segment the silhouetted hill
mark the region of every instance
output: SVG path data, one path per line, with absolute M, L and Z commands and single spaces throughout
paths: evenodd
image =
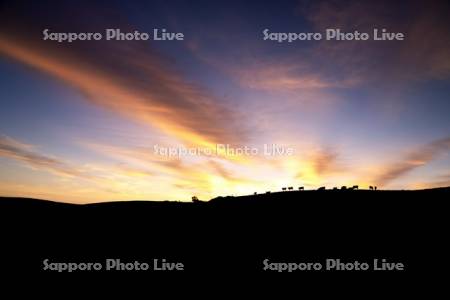
M 345 199 L 352 200 L 356 199 L 367 200 L 384 200 L 381 198 L 395 198 L 400 201 L 408 198 L 429 197 L 446 197 L 450 191 L 450 187 L 442 187 L 438 188 L 415 190 L 331 190 L 333 189 L 323 190 L 287 191 L 281 191 L 251 195 L 235 196 L 220 196 L 207 201 L 199 201 L 195 203 L 179 201 L 150 201 L 144 200 L 103 202 L 88 204 L 74 204 L 40 199 L 17 197 L 0 197 L 0 207 L 5 208 L 25 208 L 30 207 L 34 208 L 67 207 L 88 207 L 92 208 L 97 207 L 119 207 L 154 208 L 162 207 L 166 206 L 171 207 L 186 207 L 194 205 L 241 204 L 245 204 L 250 203 L 256 205 L 264 205 L 269 202 L 275 206 L 286 204 L 299 204 L 299 205 L 306 204 L 298 201 L 323 200 L 327 201 L 333 198 L 341 200 Z
M 411 273 L 423 272 L 438 265 L 446 248 L 444 236 L 447 221 L 446 204 L 450 194 L 450 188 L 437 189 L 414 191 L 342 191 L 338 190 L 281 192 L 237 197 L 217 197 L 208 202 L 195 203 L 131 201 L 78 205 L 23 198 L 0 198 L 0 225 L 3 230 L 3 256 L 12 258 L 13 265 L 3 265 L 4 269 L 16 270 L 20 266 L 22 270 L 42 272 L 42 261 L 47 258 L 57 261 L 87 261 L 118 257 L 124 260 L 150 260 L 154 258 L 165 258 L 184 262 L 187 271 L 205 274 L 258 272 L 266 274 L 262 269 L 262 261 L 266 258 L 282 261 L 319 261 L 331 257 L 346 260 L 372 260 L 377 257 L 405 263 Z
M 298 201 L 328 201 L 333 199 L 340 200 L 356 200 L 358 199 L 368 201 L 375 200 L 377 199 L 382 201 L 385 198 L 401 200 L 418 198 L 423 197 L 444 197 L 449 195 L 450 191 L 450 187 L 418 190 L 339 190 L 316 190 L 294 191 L 282 191 L 262 194 L 241 196 L 233 197 L 235 196 L 218 197 L 211 199 L 210 203 L 221 203 L 238 204 L 251 203 L 256 205 L 269 202 L 274 205 L 291 204 L 299 204 Z

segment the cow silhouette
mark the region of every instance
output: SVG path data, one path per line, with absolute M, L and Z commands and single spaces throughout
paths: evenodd
M 283 186 L 282 191 L 286 191 L 287 189 L 288 188 L 284 187 Z
M 358 190 L 359 188 L 359 186 L 357 185 L 355 185 L 351 188 L 354 190 Z
M 370 191 L 371 190 L 374 190 L 373 186 L 369 186 Z
M 293 187 L 288 187 L 288 190 L 291 191 L 293 190 Z
M 319 186 L 318 191 L 322 191 L 326 189 L 326 187 L 324 186 L 321 187 L 320 188 Z
M 300 191 L 304 191 L 304 187 L 303 186 L 298 188 Z

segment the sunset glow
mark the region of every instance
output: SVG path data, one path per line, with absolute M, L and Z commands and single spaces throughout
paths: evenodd
M 108 9 L 102 9 L 88 1 L 69 3 L 30 3 L 28 9 L 12 1 L 0 6 L 0 195 L 30 197 L 77 203 L 85 203 L 118 200 L 172 200 L 189 201 L 194 194 L 201 199 L 277 191 L 284 187 L 315 189 L 322 186 L 358 185 L 364 189 L 373 184 L 386 189 L 413 189 L 450 185 L 450 28 L 447 1 L 435 1 L 433 5 L 419 4 L 413 1 L 402 4 L 375 2 L 364 6 L 357 0 L 338 6 L 332 1 L 284 1 L 280 3 L 240 2 L 222 3 L 170 1 L 135 2 L 113 1 Z M 276 32 L 296 32 L 319 31 L 329 27 L 370 32 L 375 27 L 406 34 L 404 41 L 298 41 L 292 44 L 263 40 L 263 29 L 270 28 Z M 107 28 L 119 28 L 123 31 L 151 32 L 155 27 L 185 34 L 183 41 L 78 41 L 62 43 L 42 39 L 42 31 L 47 28 L 55 32 L 102 32 Z M 160 155 L 155 147 L 178 150 L 201 149 L 203 153 L 176 155 Z M 224 150 L 226 145 L 231 149 L 255 148 L 254 153 L 230 153 Z M 402 18 L 394 17 L 396 11 L 403 11 Z M 77 18 L 70 17 L 75 11 Z

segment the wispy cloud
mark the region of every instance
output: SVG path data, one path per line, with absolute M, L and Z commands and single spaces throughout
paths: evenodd
M 0 53 L 53 76 L 82 92 L 91 102 L 124 115 L 131 119 L 155 127 L 185 143 L 208 145 L 212 143 L 237 143 L 244 137 L 243 130 L 236 131 L 239 122 L 232 109 L 206 89 L 184 78 L 169 59 L 156 51 L 148 43 L 113 41 L 97 41 L 90 43 L 88 48 L 82 43 L 62 44 L 52 41 L 42 41 L 40 31 L 24 29 L 22 25 L 10 20 L 3 24 L 0 20 L 0 26 L 8 26 L 11 30 L 0 33 Z M 68 28 L 66 21 L 56 18 L 52 28 Z M 74 27 L 84 29 L 102 28 L 98 23 L 92 28 L 86 28 L 80 23 Z M 32 15 L 27 18 L 39 20 L 36 16 Z M 108 28 L 104 22 L 103 29 Z
M 257 65 L 235 68 L 237 69 L 229 69 L 234 78 L 237 79 L 240 85 L 247 88 L 278 92 L 295 92 L 308 90 L 312 90 L 349 87 L 355 84 L 354 82 L 344 81 L 337 79 L 326 79 L 317 72 L 313 70 L 312 66 L 296 61 L 298 62 L 286 62 L 258 63 Z
M 312 160 L 314 167 L 315 172 L 320 176 L 323 176 L 332 173 L 336 172 L 339 168 L 338 167 L 338 152 L 332 149 L 327 148 L 321 150 L 314 154 Z
M 167 190 L 172 189 L 177 182 L 186 182 L 191 183 L 191 190 L 203 192 L 208 189 L 208 183 L 204 179 L 203 175 L 192 169 L 188 179 L 186 169 L 174 164 L 163 162 L 161 168 L 171 174 L 164 179 L 164 174 L 152 165 L 142 164 L 142 160 L 138 166 L 127 161 L 117 160 L 109 163 L 87 162 L 71 162 L 64 158 L 57 158 L 51 155 L 43 154 L 39 147 L 22 142 L 7 136 L 0 136 L 0 156 L 20 163 L 34 170 L 39 173 L 44 172 L 55 175 L 51 180 L 52 183 L 41 184 L 27 180 L 27 176 L 21 179 L 20 184 L 14 184 L 0 181 L 0 192 L 4 195 L 42 197 L 46 199 L 53 199 L 58 201 L 71 199 L 76 202 L 84 203 L 94 201 L 105 201 L 115 199 L 119 200 L 130 199 L 157 199 L 161 200 L 173 197 L 172 199 L 186 199 L 188 192 L 179 190 L 172 191 L 171 195 L 167 196 Z M 183 173 L 185 181 L 181 178 Z M 71 195 L 66 195 L 69 190 Z
M 385 168 L 374 180 L 375 183 L 381 186 L 384 186 L 393 181 L 407 174 L 415 169 L 425 165 L 445 153 L 450 152 L 450 137 L 436 140 L 417 149 L 410 152 L 406 155 L 404 159 L 387 166 Z
M 327 182 L 332 177 L 343 172 L 345 168 L 340 158 L 340 153 L 336 149 L 329 147 L 315 147 L 310 149 L 305 157 L 301 171 L 297 173 L 296 178 L 305 182 L 311 185 L 315 185 Z
M 299 7 L 299 13 L 307 19 L 315 30 L 322 32 L 329 28 L 338 28 L 343 32 L 367 32 L 372 35 L 374 28 L 380 29 L 384 28 L 390 32 L 401 32 L 405 34 L 405 40 L 397 42 L 383 42 L 370 40 L 362 42 L 358 41 L 335 42 L 323 41 L 319 43 L 310 57 L 315 62 L 320 61 L 320 73 L 324 76 L 335 74 L 352 82 L 369 83 L 391 83 L 397 85 L 423 79 L 446 78 L 450 75 L 450 44 L 447 38 L 450 34 L 447 12 L 450 8 L 447 1 L 434 1 L 430 3 L 422 1 L 412 1 L 406 5 L 399 2 L 385 1 L 370 2 L 350 1 L 341 2 L 333 1 L 315 1 Z M 389 7 L 390 13 L 386 14 L 386 7 Z M 399 15 L 395 19 L 392 15 Z
M 429 188 L 432 187 L 446 187 L 450 186 L 450 174 L 443 174 L 445 175 L 436 176 L 436 177 L 433 181 L 426 184 L 425 186 Z
M 7 136 L 0 135 L 0 156 L 18 161 L 34 169 L 45 170 L 61 176 L 76 177 L 83 177 L 87 178 L 91 176 L 72 166 L 64 161 L 47 155 L 42 154 L 36 151 L 35 147 L 31 145 L 23 143 Z

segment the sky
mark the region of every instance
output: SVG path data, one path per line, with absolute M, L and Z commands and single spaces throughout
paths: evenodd
M 82 203 L 123 200 L 170 200 L 189 201 L 193 195 L 206 200 L 218 196 L 251 194 L 279 190 L 283 187 L 314 189 L 321 186 L 334 187 L 359 185 L 361 189 L 376 185 L 380 189 L 418 189 L 450 185 L 450 4 L 446 1 L 239 1 L 117 1 L 1 1 L 0 11 L 0 195 L 41 198 L 65 202 Z M 352 41 L 320 40 L 285 42 L 265 40 L 263 32 L 323 32 L 330 28 L 338 28 L 343 32 L 373 32 L 374 28 L 403 33 L 406 39 L 393 41 Z M 43 39 L 43 29 L 56 33 L 104 32 L 108 28 L 117 28 L 124 32 L 152 32 L 156 29 L 183 33 L 185 39 L 177 41 L 110 40 L 61 42 Z M 250 153 L 237 153 L 239 149 L 257 149 Z M 278 149 L 270 153 L 264 152 L 264 146 Z M 167 155 L 174 152 L 188 151 L 179 155 Z

